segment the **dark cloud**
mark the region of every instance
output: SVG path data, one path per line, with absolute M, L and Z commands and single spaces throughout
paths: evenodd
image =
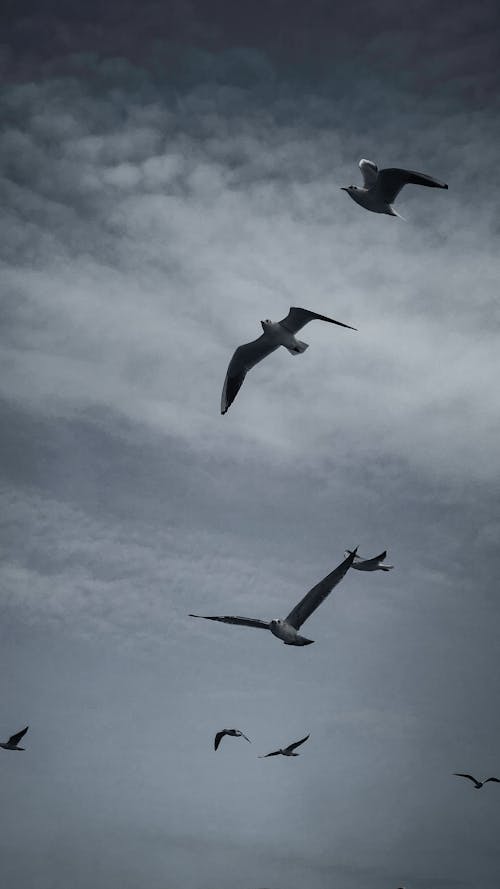
M 2 266 L 1 338 L 2 630 L 2 733 L 30 722 L 28 753 L 4 758 L 4 805 L 11 815 L 0 839 L 6 875 L 20 887 L 128 887 L 297 886 L 385 889 L 493 885 L 498 871 L 498 800 L 491 786 L 478 799 L 450 773 L 496 771 L 498 615 L 495 572 L 498 532 L 497 291 L 498 269 L 496 69 L 492 52 L 497 26 L 494 5 L 367 4 L 209 3 L 89 4 L 10 4 L 3 55 L 9 71 L 2 92 L 0 245 Z M 356 542 L 367 556 L 388 547 L 395 571 L 367 577 L 352 571 L 307 626 L 316 644 L 299 653 L 253 631 L 189 621 L 189 610 L 280 616 Z M 357 334 L 311 325 L 303 335 L 312 347 L 296 362 L 279 352 L 251 374 L 226 418 L 219 415 L 220 389 L 232 349 L 259 332 L 259 318 L 282 316 L 291 304 L 302 304 L 358 326 Z M 451 183 L 447 194 L 406 189 L 399 199 L 407 223 L 362 212 L 338 188 L 358 179 L 358 157 L 419 168 Z M 254 754 L 310 731 L 312 740 L 299 760 L 268 768 Z M 255 743 L 213 754 L 212 733 L 225 724 L 241 725 Z

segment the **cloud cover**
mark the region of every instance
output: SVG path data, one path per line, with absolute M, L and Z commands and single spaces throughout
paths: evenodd
M 12 25 L 11 43 L 20 67 L 1 93 L 5 124 L 1 139 L 2 349 L 3 632 L 2 668 L 5 734 L 23 720 L 32 723 L 29 755 L 5 768 L 5 794 L 14 817 L 2 839 L 8 875 L 27 887 L 36 872 L 40 887 L 95 886 L 332 885 L 353 887 L 482 885 L 498 874 L 498 807 L 493 792 L 474 799 L 449 773 L 456 770 L 495 771 L 498 622 L 494 572 L 498 526 L 498 411 L 491 385 L 498 375 L 497 236 L 495 167 L 498 126 L 490 101 L 488 6 L 425 27 L 389 26 L 395 7 L 383 3 L 384 28 L 353 33 L 351 14 L 344 9 L 339 33 L 320 3 L 304 37 L 296 8 L 284 30 L 238 24 L 224 4 L 209 22 L 194 3 L 176 11 L 169 41 L 136 49 L 126 6 L 118 33 L 79 8 L 53 14 L 66 28 L 66 52 L 15 44 L 33 25 L 33 9 Z M 317 644 L 297 654 L 263 634 L 189 621 L 189 610 L 280 616 L 357 542 L 368 555 L 388 546 L 395 571 L 369 578 L 352 572 L 307 626 Z M 296 303 L 356 325 L 359 333 L 310 325 L 303 334 L 312 347 L 296 362 L 279 352 L 251 373 L 227 416 L 219 417 L 220 390 L 233 348 L 258 334 L 260 317 L 282 317 Z M 450 182 L 447 194 L 407 188 L 399 199 L 407 223 L 362 212 L 337 187 L 357 180 L 358 157 L 424 170 Z M 311 730 L 311 746 L 299 760 L 266 770 L 253 754 Z M 234 721 L 255 740 L 249 751 L 233 745 L 214 761 L 212 732 Z M 144 25 L 149 39 L 164 15 L 151 4 Z M 21 820 L 31 843 L 33 862 L 22 861 Z M 340 51 L 329 60 L 319 22 Z M 273 23 L 284 20 L 281 4 L 273 5 Z M 64 739 L 52 750 L 62 720 Z

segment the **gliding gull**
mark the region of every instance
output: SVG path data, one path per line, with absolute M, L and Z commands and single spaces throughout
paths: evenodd
M 297 631 L 325 599 L 331 591 L 342 579 L 353 564 L 357 551 L 357 547 L 343 562 L 311 589 L 293 609 L 284 620 L 275 619 L 268 622 L 257 619 L 233 616 L 210 616 L 195 614 L 190 614 L 189 616 L 243 626 L 247 626 L 269 630 L 287 645 L 302 646 L 310 644 L 314 641 L 299 635 Z
M 300 740 L 289 745 L 285 748 L 281 748 L 265 755 L 261 755 L 257 758 L 266 758 L 278 755 L 289 756 L 299 756 L 300 754 L 294 752 L 297 747 L 301 745 L 306 741 L 307 741 L 310 736 L 309 734 Z
M 247 741 L 251 743 L 249 738 L 245 735 L 239 730 L 235 729 L 225 729 L 216 733 L 214 741 L 214 748 L 216 752 L 222 739 L 225 735 L 236 737 L 244 737 Z
M 347 192 L 354 201 L 366 209 L 375 212 L 395 216 L 399 216 L 392 205 L 402 188 L 407 184 L 415 184 L 434 188 L 449 189 L 447 185 L 430 176 L 413 171 L 397 168 L 387 168 L 380 171 L 375 163 L 366 159 L 361 159 L 359 166 L 363 176 L 364 186 L 360 187 L 352 185 L 340 189 Z
M 355 569 L 362 571 L 377 571 L 375 570 L 387 571 L 392 570 L 394 566 L 390 565 L 381 565 L 380 563 L 386 559 L 387 555 L 387 550 L 376 556 L 369 559 L 364 559 L 358 555 L 356 556 L 352 566 Z M 346 549 L 345 554 L 346 558 L 351 552 Z
M 317 319 L 338 325 L 353 330 L 357 329 L 325 316 L 303 308 L 291 307 L 287 316 L 279 322 L 273 322 L 269 319 L 260 322 L 263 329 L 263 334 L 255 340 L 238 347 L 234 353 L 228 367 L 221 397 L 221 413 L 225 414 L 235 398 L 244 381 L 246 374 L 258 363 L 273 352 L 280 346 L 284 346 L 293 355 L 302 353 L 308 348 L 308 344 L 295 338 L 295 334 L 310 321 Z
M 495 777 L 491 777 L 481 780 L 476 779 L 476 778 L 469 774 L 463 773 L 452 773 L 456 776 L 463 777 L 470 780 L 474 783 L 475 789 L 481 789 L 485 783 L 491 782 L 500 783 L 500 779 Z

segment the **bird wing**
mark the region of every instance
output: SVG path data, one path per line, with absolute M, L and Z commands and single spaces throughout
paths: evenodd
M 291 307 L 287 316 L 279 322 L 284 327 L 289 331 L 294 334 L 304 327 L 308 323 L 313 320 L 320 320 L 335 324 L 349 329 L 356 330 L 356 328 L 312 311 L 298 307 Z
M 430 176 L 413 171 L 396 168 L 387 168 L 379 172 L 376 187 L 378 195 L 383 201 L 389 204 L 393 202 L 405 184 L 415 184 L 430 187 L 448 189 L 447 185 Z
M 287 746 L 286 750 L 291 752 L 301 745 L 306 741 L 307 741 L 310 736 L 309 734 L 303 738 L 302 739 Z
M 495 777 L 490 777 L 486 779 L 485 780 L 483 783 L 493 782 L 498 783 L 500 783 L 500 779 L 499 779 Z
M 251 741 L 245 734 L 241 732 L 241 736 L 245 738 L 250 744 L 251 742 Z
M 232 624 L 266 629 L 270 629 L 270 623 L 258 619 L 254 619 L 235 616 L 210 616 L 194 614 L 189 614 L 189 616 Z
M 225 414 L 235 398 L 244 381 L 246 373 L 262 360 L 278 348 L 279 344 L 273 344 L 264 332 L 260 337 L 249 343 L 241 345 L 235 350 L 228 367 L 223 387 L 221 399 L 221 413 Z
M 9 738 L 7 743 L 16 746 L 28 731 L 28 725 L 24 729 L 13 735 Z
M 298 630 L 323 601 L 337 584 L 341 581 L 353 563 L 357 552 L 357 548 L 351 552 L 343 562 L 311 589 L 297 605 L 292 610 L 286 618 L 286 622 Z
M 227 731 L 223 730 L 216 733 L 214 741 L 214 747 L 215 751 L 217 750 L 223 737 L 226 735 L 226 732 Z
M 475 777 L 469 774 L 465 773 L 452 773 L 456 776 L 458 776 L 466 778 L 472 781 L 473 783 L 477 785 L 479 783 Z
M 378 175 L 378 166 L 373 162 L 366 159 L 360 159 L 359 165 L 363 178 L 365 188 L 370 188 L 376 183 Z
M 258 759 L 259 758 L 266 758 L 274 756 L 279 755 L 282 753 L 281 749 L 274 751 L 269 753 L 265 755 L 259 755 Z

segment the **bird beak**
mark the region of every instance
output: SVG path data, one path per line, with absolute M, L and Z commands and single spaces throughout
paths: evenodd
M 348 192 L 348 188 L 346 187 L 340 187 L 340 190 L 344 190 L 344 191 Z

